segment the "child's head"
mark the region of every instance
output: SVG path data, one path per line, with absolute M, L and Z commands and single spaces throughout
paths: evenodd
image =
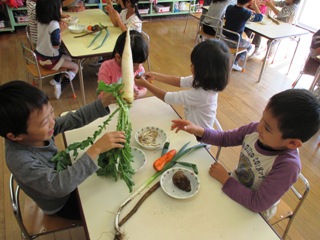
M 61 9 L 62 5 L 61 0 L 49 0 L 51 1 L 45 0 L 37 0 L 36 9 L 36 15 L 37 21 L 43 24 L 48 24 L 52 21 L 54 20 L 59 22 L 61 19 Z
M 138 4 L 139 0 L 119 0 L 121 6 L 125 8 L 133 8 L 135 9 L 135 13 L 140 20 L 142 20 L 142 18 L 138 10 Z
M 130 30 L 130 34 L 131 46 L 133 61 L 134 67 L 134 71 L 136 71 L 139 69 L 139 65 L 143 63 L 147 60 L 149 53 L 148 43 L 146 41 L 141 33 L 135 30 Z M 122 32 L 124 33 L 121 33 L 117 40 L 113 51 L 112 58 L 116 58 L 116 62 L 121 63 L 121 59 L 123 52 L 125 44 L 126 34 L 126 32 Z
M 211 39 L 202 42 L 197 45 L 193 50 L 191 54 L 191 64 L 192 72 L 194 76 L 193 87 L 198 88 L 200 87 L 206 90 L 222 91 L 227 85 L 229 81 L 230 63 L 230 54 L 229 49 L 226 44 L 222 41 L 215 39 Z
M 18 136 L 22 134 L 28 134 L 28 128 L 30 127 L 28 123 L 30 116 L 35 112 L 41 112 L 45 106 L 49 105 L 49 101 L 47 95 L 42 91 L 25 82 L 21 81 L 12 81 L 7 83 L 0 86 L 0 128 L 0 135 L 5 138 L 11 138 L 7 136 L 10 134 L 13 136 Z
M 320 103 L 312 93 L 307 90 L 301 89 L 291 89 L 279 93 L 271 97 L 266 107 L 258 128 L 260 135 L 266 142 L 270 137 L 275 131 L 279 133 L 278 140 L 282 142 L 287 148 L 295 148 L 300 146 L 304 142 L 310 139 L 320 128 Z M 273 144 L 275 144 L 276 140 L 272 140 Z M 276 146 L 270 146 L 274 148 Z

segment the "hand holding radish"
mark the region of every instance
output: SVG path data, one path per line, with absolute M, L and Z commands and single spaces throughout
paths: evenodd
M 87 150 L 87 154 L 93 159 L 96 159 L 99 155 L 99 154 L 110 150 L 114 148 L 122 148 L 124 147 L 123 143 L 127 142 L 126 141 L 125 133 L 122 131 L 113 131 L 115 132 L 110 132 L 106 133 L 98 140 Z
M 111 104 L 116 103 L 116 99 L 112 93 L 101 92 L 101 95 L 100 93 L 99 97 L 101 100 L 103 106 L 106 107 L 110 105 Z
M 228 179 L 230 177 L 228 173 L 224 167 L 219 163 L 215 162 L 216 163 L 212 164 L 209 170 L 209 172 L 210 176 L 217 180 L 222 184 L 224 184 Z
M 172 120 L 173 124 L 171 126 L 171 130 L 175 130 L 176 133 L 181 130 L 187 132 L 191 134 L 193 134 L 199 137 L 202 137 L 204 133 L 204 128 L 201 127 L 196 125 L 191 122 L 187 120 L 182 119 L 178 119 L 176 120 Z

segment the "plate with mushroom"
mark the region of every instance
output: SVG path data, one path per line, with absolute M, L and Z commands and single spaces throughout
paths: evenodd
M 169 169 L 162 174 L 160 181 L 161 186 L 165 193 L 166 193 L 170 196 L 177 199 L 185 199 L 193 197 L 199 190 L 200 186 L 200 182 L 198 176 L 192 171 L 184 168 L 176 167 L 174 168 Z

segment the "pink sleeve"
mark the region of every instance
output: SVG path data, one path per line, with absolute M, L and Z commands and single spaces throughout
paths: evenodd
M 98 81 L 102 81 L 108 84 L 111 84 L 112 82 L 112 71 L 109 66 L 108 61 L 104 61 L 106 62 L 103 62 L 99 69 L 98 77 Z

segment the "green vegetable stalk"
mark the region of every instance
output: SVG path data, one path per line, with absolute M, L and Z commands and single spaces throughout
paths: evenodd
M 131 193 L 134 183 L 132 178 L 134 171 L 131 165 L 133 158 L 131 151 L 130 143 L 132 128 L 129 119 L 129 110 L 130 106 L 122 97 L 121 90 L 124 84 L 106 84 L 101 81 L 98 84 L 98 92 L 105 91 L 113 94 L 119 107 L 103 122 L 94 133 L 92 137 L 89 137 L 85 140 L 71 144 L 64 150 L 59 152 L 50 160 L 56 164 L 56 170 L 61 171 L 71 164 L 70 154 L 72 151 L 75 158 L 78 156 L 78 149 L 82 150 L 93 144 L 97 137 L 99 136 L 109 123 L 115 114 L 119 112 L 118 117 L 117 130 L 126 132 L 126 142 L 123 149 L 112 149 L 99 155 L 98 162 L 98 166 L 101 168 L 96 172 L 100 176 L 112 176 L 116 181 L 119 177 L 125 181 Z
M 161 171 L 157 172 L 144 182 L 144 184 L 138 189 L 127 199 L 121 204 L 116 215 L 115 220 L 115 231 L 116 229 L 115 235 L 115 239 L 121 239 L 121 235 L 119 223 L 120 214 L 123 208 L 129 203 L 147 187 L 156 179 L 163 173 L 167 170 L 171 168 L 177 163 L 181 164 L 185 166 L 192 167 L 196 174 L 198 173 L 198 170 L 195 164 L 189 163 L 184 163 L 178 162 L 179 159 L 186 154 L 191 152 L 197 149 L 201 148 L 205 146 L 205 144 L 198 144 L 189 148 L 187 148 L 187 147 L 190 142 L 188 142 L 179 150 L 171 161 L 167 163 Z

